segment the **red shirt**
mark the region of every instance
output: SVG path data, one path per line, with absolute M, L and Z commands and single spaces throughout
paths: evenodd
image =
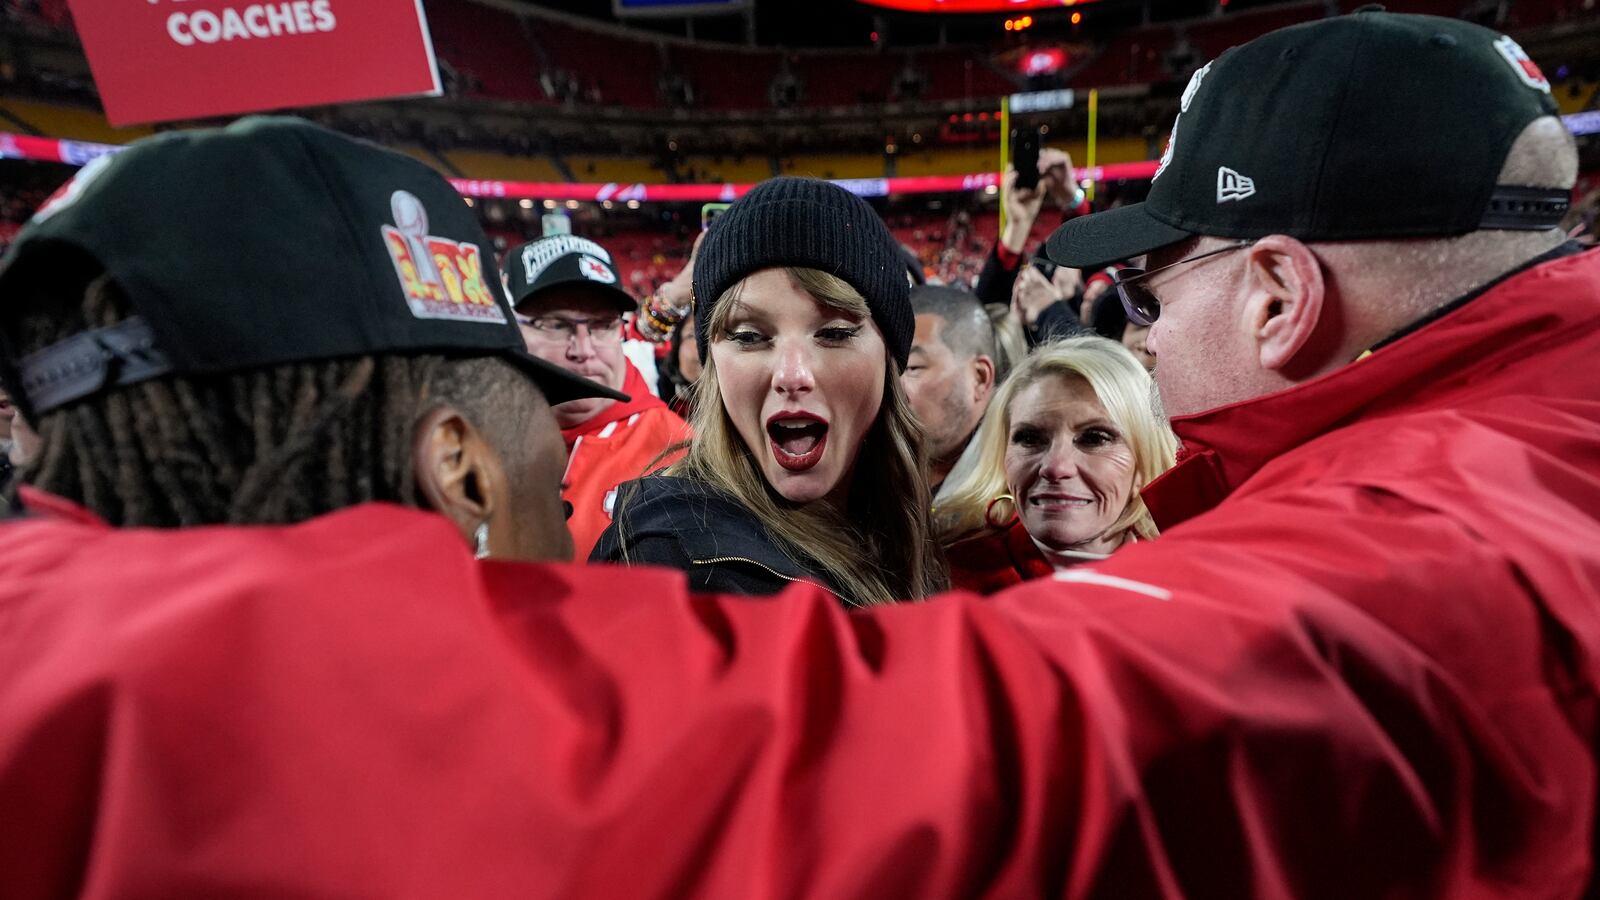
M 614 402 L 586 423 L 561 431 L 570 455 L 563 482 L 563 499 L 574 506 L 567 525 L 574 539 L 576 559 L 587 559 L 598 538 L 611 523 L 619 485 L 656 469 L 682 458 L 682 450 L 663 456 L 666 449 L 691 437 L 687 423 L 650 392 L 643 377 L 633 365 L 625 361 L 627 370 L 622 390 L 632 398 L 627 402 Z

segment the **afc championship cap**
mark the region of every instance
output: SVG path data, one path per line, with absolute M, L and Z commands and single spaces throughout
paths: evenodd
M 507 255 L 505 265 L 508 291 L 514 308 L 520 308 L 524 302 L 552 287 L 561 286 L 588 291 L 612 303 L 623 313 L 635 311 L 639 303 L 621 286 L 619 275 L 609 252 L 593 240 L 569 234 L 547 236 L 522 245 Z
M 442 177 L 416 160 L 293 118 L 254 116 L 224 128 L 169 133 L 137 142 L 121 153 L 96 159 L 40 208 L 0 263 L 0 312 L 31 281 L 74 277 L 86 254 L 104 268 L 125 294 L 135 315 L 112 326 L 86 331 L 18 360 L 12 347 L 0 347 L 0 374 L 25 415 L 35 416 L 103 390 L 169 374 L 211 374 L 341 357 L 418 352 L 504 357 L 534 379 L 552 404 L 581 397 L 622 395 L 527 354 L 501 285 L 491 245 L 463 200 Z
M 1482 228 L 1528 230 L 1556 227 L 1568 209 L 1569 191 L 1496 184 L 1511 145 L 1531 121 L 1557 112 L 1547 79 L 1512 39 L 1472 23 L 1430 16 L 1393 14 L 1375 8 L 1282 29 L 1227 51 L 1194 73 L 1180 99 L 1180 110 L 1146 201 L 1069 221 L 1048 238 L 1048 255 L 1060 264 L 1087 269 L 1135 257 L 1199 234 L 1247 240 L 1279 233 L 1305 240 L 1361 240 L 1459 235 Z

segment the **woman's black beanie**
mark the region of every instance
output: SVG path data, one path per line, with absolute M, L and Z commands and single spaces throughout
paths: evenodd
M 910 303 L 907 262 L 903 251 L 881 218 L 863 199 L 825 180 L 782 176 L 761 183 L 714 220 L 693 264 L 697 348 L 702 362 L 707 357 L 712 305 L 726 291 L 749 274 L 771 267 L 807 267 L 832 274 L 854 287 L 864 298 L 900 371 L 906 367 L 915 325 Z

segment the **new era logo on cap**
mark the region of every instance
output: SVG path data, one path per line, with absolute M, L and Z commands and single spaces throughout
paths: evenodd
M 1257 193 L 1252 179 L 1224 166 L 1219 168 L 1217 175 L 1217 202 L 1220 203 L 1245 199 Z

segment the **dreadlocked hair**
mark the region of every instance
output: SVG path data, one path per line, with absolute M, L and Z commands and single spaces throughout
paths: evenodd
M 508 363 L 494 358 L 460 358 L 426 355 L 372 356 L 293 364 L 224 374 L 167 376 L 98 394 L 44 414 L 35 425 L 42 449 L 17 480 L 79 504 L 116 526 L 172 527 L 211 524 L 288 524 L 370 500 L 420 506 L 411 470 L 414 428 L 424 415 L 446 404 L 464 413 L 504 452 L 521 452 L 537 405 L 526 393 L 537 389 Z M 34 287 L 22 292 L 10 342 L 20 355 L 34 352 L 82 331 L 114 324 L 128 316 L 130 308 L 118 285 L 105 273 L 91 279 L 76 308 Z

